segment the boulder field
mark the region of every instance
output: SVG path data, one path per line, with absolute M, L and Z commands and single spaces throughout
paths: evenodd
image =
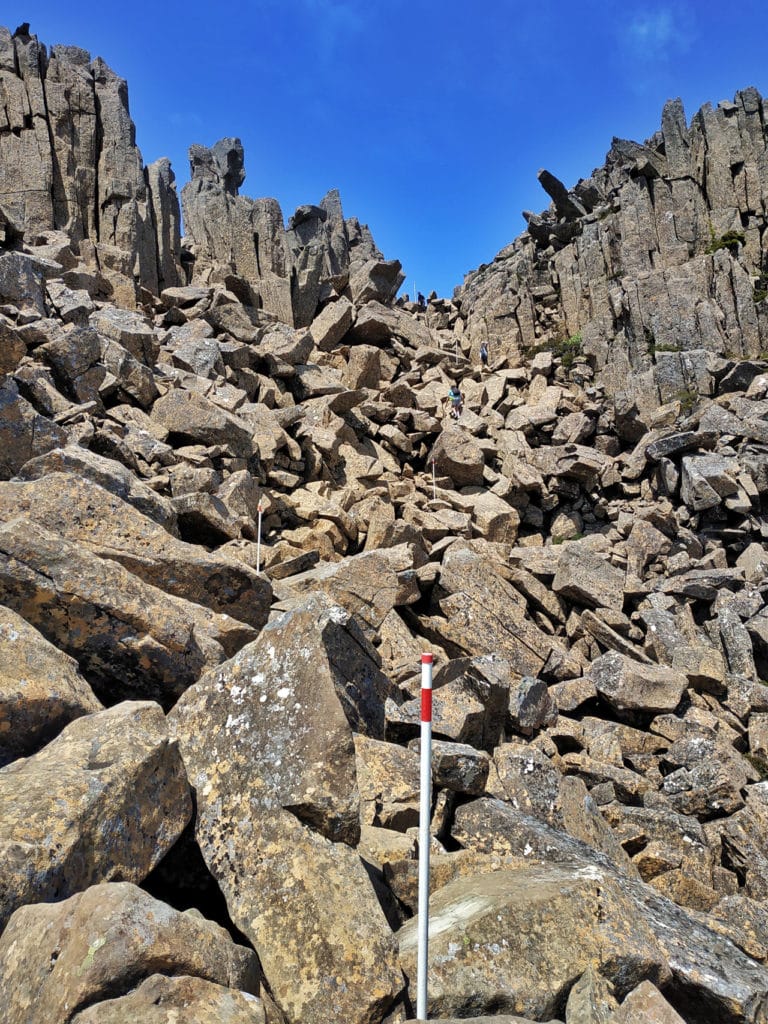
M 447 298 L 397 298 L 403 275 L 333 192 L 285 220 L 276 201 L 243 196 L 244 154 L 237 138 L 190 148 L 191 176 L 179 202 L 167 160 L 145 167 L 135 144 L 124 81 L 75 46 L 44 47 L 26 27 L 0 30 L 0 548 L 0 991 L 7 1024 L 401 1024 L 415 1016 L 421 652 L 435 655 L 429 1019 L 451 1024 L 470 1018 L 481 1024 L 768 1024 L 768 321 L 767 291 L 768 107 L 753 88 L 687 121 L 678 101 L 666 105 L 660 132 L 644 144 L 614 140 L 604 166 L 569 190 L 546 170 L 539 177 L 552 202 L 515 241 Z M 460 419 L 450 417 L 447 392 L 457 382 L 465 398 Z

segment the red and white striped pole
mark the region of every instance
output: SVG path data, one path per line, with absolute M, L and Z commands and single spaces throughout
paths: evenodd
M 257 525 L 257 546 L 256 571 L 260 573 L 261 565 L 261 544 L 262 526 L 263 504 L 260 500 L 257 509 L 258 518 Z
M 417 1020 L 427 1021 L 427 980 L 429 909 L 429 872 L 430 850 L 432 712 L 432 682 L 433 654 L 424 652 L 421 659 L 422 678 L 421 683 L 420 804 L 419 848 L 418 931 L 417 967 Z

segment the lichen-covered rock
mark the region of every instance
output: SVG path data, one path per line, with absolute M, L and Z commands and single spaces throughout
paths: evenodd
M 202 551 L 199 546 L 186 543 L 171 536 L 161 526 L 115 494 L 71 473 L 54 472 L 33 481 L 0 483 L 0 523 L 16 516 L 25 516 L 40 526 L 105 559 L 116 562 L 144 581 L 175 596 L 229 615 L 258 629 L 266 623 L 271 597 L 271 587 L 266 579 L 246 565 Z M 74 508 L 79 511 L 76 517 L 71 516 Z
M 230 449 L 233 455 L 248 459 L 254 452 L 251 434 L 246 425 L 235 416 L 219 407 L 209 399 L 194 392 L 173 389 L 157 401 L 152 408 L 152 418 L 166 428 L 171 435 L 176 435 L 187 443 L 197 443 L 206 446 L 220 444 Z
M 167 725 L 160 706 L 149 702 L 127 702 L 110 709 L 82 717 L 69 724 L 59 736 L 38 753 L 0 769 L 0 926 L 20 905 L 58 900 L 97 882 L 121 878 L 139 883 L 170 849 L 191 817 L 192 803 L 186 776 L 176 745 L 169 740 Z
M 429 1009 L 431 1015 L 481 1014 L 491 1009 L 545 1019 L 558 1012 L 572 983 L 593 963 L 622 995 L 650 976 L 663 985 L 670 977 L 669 966 L 651 928 L 637 917 L 633 904 L 612 880 L 599 873 L 550 866 L 501 871 L 451 882 L 430 898 Z M 400 947 L 406 973 L 415 976 L 417 917 L 399 931 Z
M 133 506 L 145 516 L 160 524 L 167 533 L 178 537 L 178 529 L 173 509 L 169 501 L 158 494 L 116 460 L 110 459 L 76 445 L 56 449 L 31 459 L 20 468 L 15 476 L 22 480 L 35 480 L 53 473 L 69 473 L 91 481 Z
M 109 703 L 127 696 L 151 697 L 168 706 L 208 667 L 224 661 L 226 650 L 241 646 L 253 637 L 252 628 L 154 588 L 115 562 L 88 553 L 62 537 L 18 517 L 0 525 L 0 600 L 25 618 L 51 642 L 78 660 L 81 670 L 99 697 Z
M 30 755 L 51 739 L 71 720 L 101 710 L 103 706 L 79 672 L 75 661 L 49 643 L 36 629 L 11 609 L 3 607 L 0 611 L 0 768 L 17 758 Z
M 224 894 L 233 919 L 255 944 L 271 991 L 289 1021 L 345 1019 L 363 1024 L 378 1022 L 400 992 L 401 982 L 394 942 L 362 864 L 352 848 L 361 834 L 352 728 L 377 732 L 383 721 L 383 693 L 378 690 L 376 665 L 353 647 L 363 642 L 345 611 L 319 595 L 266 626 L 256 641 L 189 691 L 172 711 L 171 720 L 197 799 L 196 837 L 207 863 Z M 339 963 L 345 963 L 343 987 L 334 981 Z
M 168 977 L 155 973 L 126 995 L 113 999 L 107 999 L 85 1009 L 72 1018 L 72 1024 L 134 1024 L 137 1020 L 145 1024 L 166 1024 L 176 1014 L 191 1015 L 196 1024 L 266 1024 L 265 1007 L 258 997 L 206 981 L 201 978 L 182 976 Z
M 472 437 L 458 426 L 448 428 L 441 433 L 430 454 L 430 462 L 434 464 L 437 473 L 450 477 L 456 486 L 480 485 L 483 480 L 485 462 L 482 450 Z
M 19 392 L 18 384 L 12 378 L 6 377 L 0 380 L 0 479 L 9 479 L 29 460 L 67 443 L 67 431 L 49 418 L 40 414 Z
M 601 696 L 619 713 L 638 713 L 654 714 L 675 711 L 687 687 L 687 676 L 666 666 L 642 665 L 616 652 L 609 652 L 593 662 L 589 671 L 589 675 Z
M 223 1012 L 229 1004 L 242 1015 L 231 1018 L 239 1024 L 264 1024 L 258 1001 L 242 999 L 239 991 L 224 995 L 229 988 L 257 996 L 260 978 L 257 958 L 251 949 L 234 944 L 224 929 L 198 915 L 176 911 L 128 882 L 95 885 L 62 901 L 22 907 L 14 914 L 0 939 L 0 970 L 6 984 L 5 1011 L 7 1024 L 35 1024 L 42 1021 L 119 1022 L 140 1020 L 160 1024 L 175 1018 L 174 1004 L 185 994 L 197 1011 L 196 1001 L 216 1000 Z M 225 1021 L 229 1017 L 194 1016 L 194 1021 Z M 244 1016 L 245 1006 L 252 1007 L 253 1017 Z

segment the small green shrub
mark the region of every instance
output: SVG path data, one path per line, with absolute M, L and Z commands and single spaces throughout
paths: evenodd
M 711 223 L 709 226 L 710 242 L 705 251 L 709 255 L 721 249 L 728 249 L 732 255 L 737 255 L 739 246 L 745 246 L 745 236 L 743 232 L 731 230 L 718 237 L 715 233 Z
M 675 398 L 680 404 L 682 413 L 687 415 L 692 410 L 699 400 L 700 397 L 697 391 L 690 388 L 680 390 L 676 393 Z
M 760 781 L 764 781 L 768 776 L 768 764 L 764 759 L 757 755 L 752 753 L 746 753 L 742 756 L 749 762 L 759 775 Z
M 565 339 L 559 339 L 555 341 L 552 348 L 553 354 L 560 357 L 563 366 L 566 370 L 571 368 L 577 356 L 581 355 L 582 347 L 582 336 L 580 332 Z

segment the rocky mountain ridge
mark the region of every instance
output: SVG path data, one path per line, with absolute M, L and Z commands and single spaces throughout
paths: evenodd
M 585 257 L 588 233 L 615 239 L 634 189 L 667 189 L 676 131 L 693 153 L 698 130 L 665 113 L 666 135 L 605 170 L 569 194 L 545 177 L 557 207 L 454 296 L 422 306 L 396 299 L 401 266 L 383 259 L 367 230 L 343 216 L 338 195 L 299 209 L 286 226 L 274 201 L 240 197 L 244 156 L 236 139 L 190 150 L 194 174 L 182 197 L 188 239 L 175 248 L 178 219 L 170 168 L 155 191 L 134 148 L 124 86 L 83 52 L 54 46 L 49 57 L 24 26 L 3 42 L 0 88 L 17 99 L 15 120 L 0 128 L 3 236 L 0 264 L 0 968 L 8 1024 L 165 1023 L 181 1015 L 200 1024 L 397 1024 L 411 1017 L 415 972 L 420 652 L 435 652 L 431 909 L 430 1020 L 765 1024 L 768 1019 L 768 608 L 767 604 L 768 370 L 718 288 L 697 299 L 700 315 L 671 358 L 696 372 L 659 402 L 665 352 L 658 342 L 642 388 L 618 393 L 610 377 L 625 336 L 558 305 L 551 272 Z M 739 174 L 697 218 L 689 258 L 675 265 L 693 289 L 705 267 L 755 288 L 767 191 L 757 132 L 752 132 L 746 236 L 707 255 L 708 214 L 740 208 Z M 674 278 L 625 238 L 620 288 L 626 295 Z M 91 107 L 106 145 L 78 163 L 65 162 L 51 111 L 72 111 L 65 134 L 76 152 Z M 763 123 L 762 103 L 750 90 L 722 118 L 706 119 L 708 154 L 721 125 Z M 599 260 L 582 272 L 591 296 L 606 288 Z M 106 177 L 129 165 L 131 187 L 100 193 Z M 459 381 L 465 400 L 458 422 L 447 409 L 448 386 Z M 580 344 L 556 334 L 558 322 L 583 331 Z M 673 192 L 691 196 L 696 175 L 681 175 Z M 667 322 L 669 290 L 659 290 L 659 326 Z M 521 318 L 522 295 L 534 311 L 530 336 Z M 476 357 L 483 338 L 491 338 L 489 367 Z M 764 299 L 750 295 L 759 333 Z M 611 341 L 604 367 L 594 338 Z M 736 347 L 722 354 L 724 322 Z M 600 218 L 603 198 L 622 207 Z M 87 221 L 102 206 L 116 217 Z
M 708 361 L 714 356 L 756 358 L 768 348 L 768 266 L 766 262 L 766 108 L 756 88 L 739 91 L 733 101 L 703 106 L 688 125 L 680 100 L 670 101 L 663 110 L 661 130 L 644 144 L 614 138 L 604 166 L 569 190 L 551 172 L 541 171 L 538 178 L 553 202 L 541 216 L 525 212 L 529 230 L 500 252 L 492 263 L 468 275 L 459 293 L 469 338 L 476 349 L 484 339 L 513 358 L 542 345 L 578 336 L 605 386 L 624 403 L 636 401 L 649 410 L 684 390 L 707 394 Z

